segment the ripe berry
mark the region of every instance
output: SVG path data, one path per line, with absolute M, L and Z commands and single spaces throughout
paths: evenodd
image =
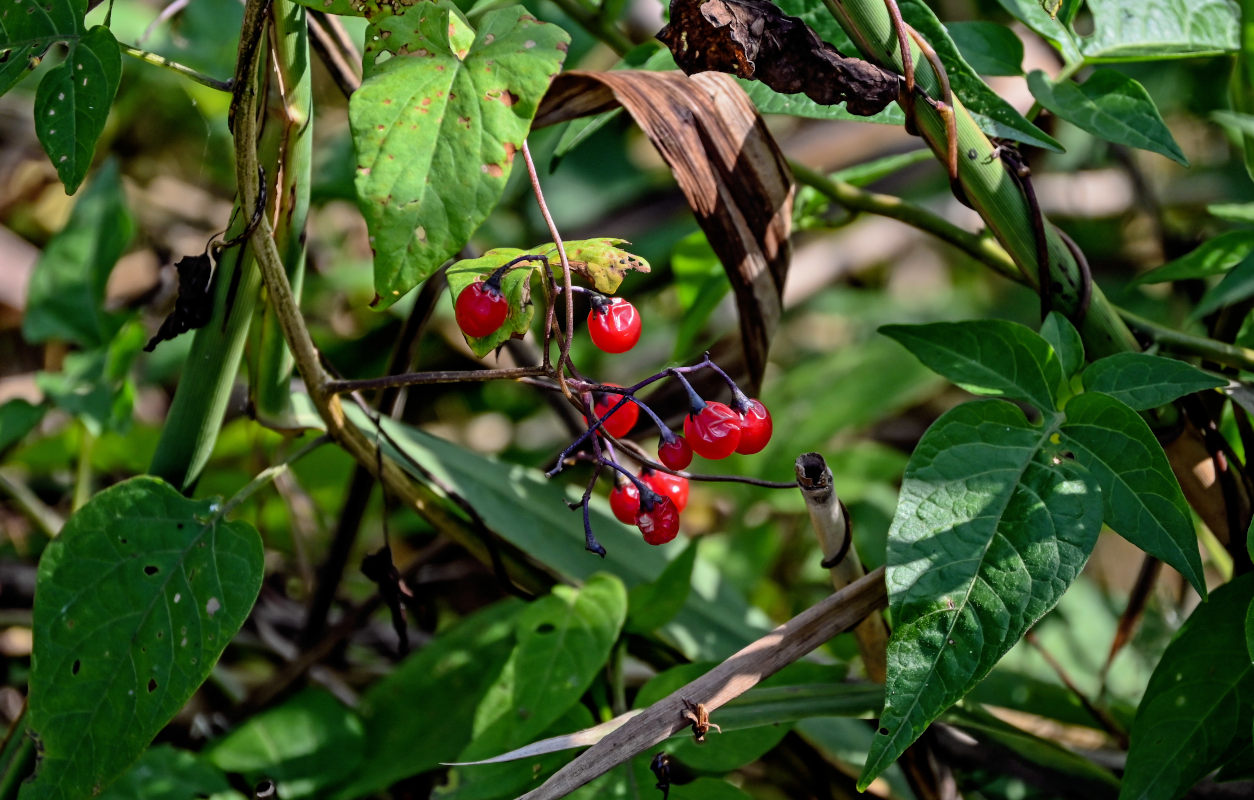
M 747 399 L 743 408 L 738 405 L 741 416 L 740 424 L 741 430 L 739 443 L 735 449 L 735 453 L 746 454 L 752 454 L 760 452 L 767 444 L 772 436 L 773 424 L 769 411 L 758 399 Z
M 612 512 L 617 519 L 625 524 L 635 524 L 640 505 L 639 491 L 633 483 L 629 481 L 617 486 L 611 491 L 609 499 Z
M 632 429 L 638 420 L 639 412 L 638 406 L 630 400 L 607 417 L 605 415 L 623 399 L 623 395 L 611 394 L 597 395 L 592 412 L 599 418 L 604 418 L 602 429 L 615 438 L 623 437 Z
M 675 470 L 681 470 L 689 466 L 692 460 L 692 449 L 685 438 L 681 436 L 674 436 L 670 442 L 663 441 L 658 450 L 659 461 L 669 468 Z
M 636 517 L 635 522 L 640 529 L 646 542 L 653 545 L 661 545 L 674 539 L 679 530 L 679 513 L 670 497 L 655 495 L 642 502 L 641 508 Z M 647 502 L 649 507 L 644 507 Z
M 594 301 L 594 307 L 589 313 L 587 321 L 590 336 L 594 344 L 603 351 L 609 353 L 621 353 L 630 350 L 638 341 L 641 331 L 641 320 L 637 311 L 631 303 L 621 298 L 611 298 L 607 300 Z
M 724 404 L 716 401 L 706 403 L 698 412 L 689 414 L 685 417 L 684 430 L 687 440 L 694 451 L 705 458 L 715 460 L 725 458 L 735 451 L 741 437 L 740 414 Z
M 673 502 L 677 511 L 682 512 L 688 504 L 689 492 L 689 481 L 684 477 L 646 469 L 641 474 L 641 479 L 658 494 L 669 497 Z
M 509 304 L 498 286 L 487 282 L 477 281 L 464 288 L 457 297 L 455 304 L 455 315 L 458 326 L 468 337 L 484 337 L 496 332 L 504 323 L 509 311 Z

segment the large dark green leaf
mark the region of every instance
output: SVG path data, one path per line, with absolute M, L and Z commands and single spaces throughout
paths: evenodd
M 98 796 L 99 800 L 183 800 L 212 797 L 216 800 L 243 800 L 242 796 L 232 790 L 225 776 L 217 769 L 197 754 L 165 745 L 158 745 L 149 749 L 111 786 Z
M 357 156 L 356 188 L 375 254 L 375 288 L 383 307 L 393 303 L 457 252 L 498 202 L 543 93 L 564 59 L 568 37 L 559 27 L 539 22 L 518 6 L 487 12 L 474 32 L 450 1 L 441 0 L 404 7 L 397 16 L 380 16 L 368 27 L 364 82 L 350 99 L 350 119 Z
M 109 343 L 125 317 L 104 311 L 105 290 L 110 273 L 132 238 L 135 226 L 126 205 L 116 162 L 108 161 L 76 202 L 67 225 L 50 240 L 39 260 L 31 278 L 27 306 L 22 329 L 24 338 L 33 343 L 59 338 L 86 348 Z
M 1239 15 L 1236 3 L 1231 0 L 1088 0 L 1088 7 L 1093 16 L 1093 34 L 1085 39 L 1081 45 L 1085 58 L 1090 61 L 1122 61 L 1219 55 L 1237 50 Z
M 1207 240 L 1187 254 L 1142 274 L 1135 279 L 1134 284 L 1146 284 L 1208 277 L 1228 271 L 1254 251 L 1254 229 L 1240 229 L 1226 232 Z
M 684 549 L 683 553 L 670 562 L 656 580 L 633 587 L 629 593 L 629 613 L 625 626 L 628 631 L 648 635 L 672 620 L 684 606 L 691 590 L 692 570 L 696 559 L 697 544 L 694 540 Z
M 1060 53 L 1066 63 L 1071 64 L 1080 61 L 1082 57 L 1073 32 L 1069 26 L 1066 15 L 1052 15 L 1041 0 L 997 0 L 997 2 L 1013 16 L 1052 44 Z
M 945 414 L 924 434 L 908 465 L 889 539 L 886 581 L 896 628 L 889 644 L 885 709 L 859 784 L 863 789 L 901 754 L 938 715 L 966 694 L 1059 598 L 1083 566 L 1101 528 L 1101 508 L 1097 483 L 1050 442 L 1057 432 L 1057 425 L 1032 426 L 1017 407 L 1000 400 L 971 401 Z
M 78 188 L 91 165 L 96 143 L 104 128 L 121 76 L 121 56 L 118 44 L 107 27 L 97 25 L 71 44 L 65 60 L 46 74 L 37 88 L 34 108 L 36 133 L 68 193 L 73 194 Z
M 1205 597 L 1206 589 L 1193 523 L 1186 501 L 1160 445 L 1142 417 L 1118 400 L 1096 392 L 1088 392 L 1074 398 L 1066 405 L 1066 419 L 1062 428 L 1063 444 L 1094 476 L 1101 488 L 1106 524 L 1129 541 L 1175 568 Z
M 1094 135 L 1111 142 L 1138 148 L 1161 154 L 1187 167 L 1187 160 L 1165 124 L 1152 99 L 1140 83 L 1112 69 L 1099 68 L 1082 84 L 1077 85 L 1068 79 L 1052 83 L 1041 70 L 1035 70 L 1028 75 L 1028 85 L 1033 95 L 1041 105 L 1059 117 Z
M 1031 404 L 1044 413 L 1056 410 L 1054 396 L 1064 379 L 1061 363 L 1051 347 L 1043 338 L 1025 326 L 1001 320 L 976 320 L 954 323 L 937 323 L 922 325 L 890 325 L 879 328 L 881 332 L 903 345 L 926 366 L 973 393 L 1015 399 Z
M 207 753 L 208 760 L 225 771 L 244 774 L 252 783 L 264 778 L 275 781 L 280 796 L 289 800 L 317 795 L 326 787 L 353 774 L 360 766 L 364 750 L 364 734 L 361 720 L 324 689 L 308 689 L 280 705 L 253 716 L 211 747 Z
M 1197 607 L 1165 651 L 1148 684 L 1134 722 L 1120 800 L 1171 800 L 1181 796 L 1197 781 L 1248 745 L 1254 716 L 1254 665 L 1245 645 L 1244 617 L 1254 595 L 1254 575 L 1245 575 L 1214 591 L 1209 600 Z
M 1086 390 L 1109 395 L 1135 410 L 1148 410 L 1161 406 L 1187 394 L 1227 385 L 1227 381 L 1179 360 L 1142 353 L 1120 353 L 1096 361 L 1084 371 L 1082 378 Z
M 983 75 L 1006 76 L 1022 75 L 1023 44 L 1016 34 L 1007 27 L 993 22 L 974 21 L 945 23 L 946 30 L 964 58 L 976 73 Z
M 55 43 L 73 41 L 83 34 L 87 0 L 14 0 L 0 7 L 0 95 L 6 93 L 34 67 L 45 52 Z
M 40 741 L 42 756 L 35 779 L 22 787 L 23 800 L 87 797 L 95 787 L 106 786 L 131 764 L 210 673 L 221 653 L 248 616 L 260 588 L 263 564 L 261 540 L 250 524 L 217 519 L 214 502 L 189 500 L 158 479 L 140 477 L 104 490 L 75 513 L 45 550 L 39 564 L 34 605 L 34 641 L 30 685 L 30 724 Z
M 672 359 L 678 361 L 694 351 L 698 335 L 722 300 L 731 289 L 726 272 L 702 230 L 696 231 L 678 242 L 671 253 L 671 268 L 674 279 L 673 283 L 682 314 L 672 353 Z

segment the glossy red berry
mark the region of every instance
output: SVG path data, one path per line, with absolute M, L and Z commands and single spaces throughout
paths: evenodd
M 630 350 L 640 338 L 642 324 L 638 312 L 631 303 L 621 298 L 612 298 L 607 301 L 595 305 L 589 313 L 587 321 L 590 336 L 594 344 L 603 351 L 609 353 L 621 353 Z
M 504 323 L 508 315 L 509 307 L 508 302 L 498 287 L 489 285 L 481 280 L 464 287 L 457 298 L 455 304 L 455 315 L 458 326 L 469 337 L 484 337 L 496 332 Z
M 669 442 L 663 441 L 658 450 L 659 461 L 671 470 L 682 470 L 689 466 L 692 460 L 692 448 L 684 437 L 676 436 Z
M 715 460 L 725 458 L 735 451 L 740 439 L 740 414 L 724 404 L 716 401 L 710 401 L 696 414 L 687 414 L 684 423 L 684 433 L 693 451 L 705 458 Z
M 679 513 L 672 500 L 666 496 L 656 496 L 650 507 L 646 509 L 643 504 L 635 519 L 635 523 L 640 529 L 646 542 L 653 545 L 660 545 L 675 539 L 679 529 Z
M 682 512 L 688 504 L 689 492 L 689 481 L 685 477 L 650 470 L 641 474 L 641 479 L 658 494 L 669 497 L 675 505 L 677 511 Z
M 621 485 L 615 487 L 610 493 L 609 499 L 612 512 L 617 519 L 625 524 L 635 524 L 640 505 L 639 491 L 633 483 L 626 482 Z
M 599 418 L 604 418 L 602 428 L 610 435 L 616 438 L 625 436 L 636 424 L 639 414 L 639 407 L 630 400 L 607 417 L 604 416 L 623 399 L 623 395 L 611 394 L 607 393 L 596 398 L 592 412 Z
M 735 453 L 746 454 L 752 454 L 760 452 L 768 443 L 772 435 L 773 425 L 770 414 L 766 407 L 758 399 L 749 399 L 746 407 L 741 412 L 741 419 L 740 423 L 741 431 L 739 442 L 735 449 Z

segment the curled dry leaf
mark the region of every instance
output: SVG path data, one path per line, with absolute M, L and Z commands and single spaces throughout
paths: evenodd
M 727 271 L 738 305 L 748 381 L 755 394 L 765 366 L 769 344 L 779 320 L 781 292 L 788 265 L 793 186 L 791 171 L 752 103 L 732 77 L 714 72 L 689 77 L 677 72 L 648 72 L 624 70 L 602 73 L 571 71 L 556 77 L 537 114 L 535 127 L 554 124 L 623 106 L 644 131 L 671 168 L 698 221 Z
M 677 64 L 688 74 L 711 70 L 760 81 L 778 93 L 803 94 L 823 106 L 845 103 L 848 112 L 861 116 L 873 116 L 899 97 L 900 76 L 860 59 L 846 56 L 822 39 L 800 19 L 785 15 L 767 0 L 672 0 L 670 23 L 656 35 L 672 52 Z

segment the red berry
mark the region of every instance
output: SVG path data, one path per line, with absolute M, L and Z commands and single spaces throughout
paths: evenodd
M 508 315 L 510 305 L 498 287 L 488 285 L 480 280 L 464 288 L 457 297 L 455 304 L 455 315 L 458 326 L 468 337 L 484 337 L 496 332 L 504 323 Z
M 587 322 L 590 336 L 594 344 L 603 351 L 609 353 L 621 353 L 629 350 L 638 342 L 641 331 L 641 320 L 637 311 L 631 303 L 621 298 L 613 298 L 594 307 L 589 313 Z
M 635 522 L 640 529 L 646 542 L 653 545 L 661 545 L 674 539 L 678 532 L 679 526 L 679 513 L 671 499 L 665 496 L 655 497 L 651 507 L 647 510 L 642 506 L 636 517 Z
M 659 446 L 658 453 L 660 462 L 672 470 L 683 470 L 692 462 L 692 449 L 685 438 L 681 436 L 675 436 L 671 442 L 664 442 Z
M 735 449 L 735 453 L 746 454 L 752 454 L 760 452 L 767 444 L 772 436 L 773 424 L 769 411 L 758 399 L 750 399 L 746 408 L 742 411 L 740 424 L 741 432 L 739 443 Z
M 604 418 L 602 429 L 615 438 L 623 437 L 632 429 L 638 420 L 639 412 L 638 406 L 633 402 L 629 400 L 608 417 L 604 416 L 625 396 L 614 394 L 605 394 L 597 396 L 592 412 L 599 418 Z
M 639 491 L 634 484 L 629 481 L 614 488 L 611 492 L 609 498 L 611 509 L 615 517 L 625 524 L 635 524 L 640 504 Z
M 682 512 L 688 504 L 689 490 L 689 480 L 683 477 L 662 472 L 648 470 L 640 475 L 641 479 L 658 494 L 669 497 L 673 502 L 677 511 Z
M 740 439 L 740 414 L 724 404 L 716 401 L 707 402 L 697 414 L 690 414 L 685 417 L 684 431 L 692 450 L 705 458 L 715 460 L 725 458 L 735 451 Z

